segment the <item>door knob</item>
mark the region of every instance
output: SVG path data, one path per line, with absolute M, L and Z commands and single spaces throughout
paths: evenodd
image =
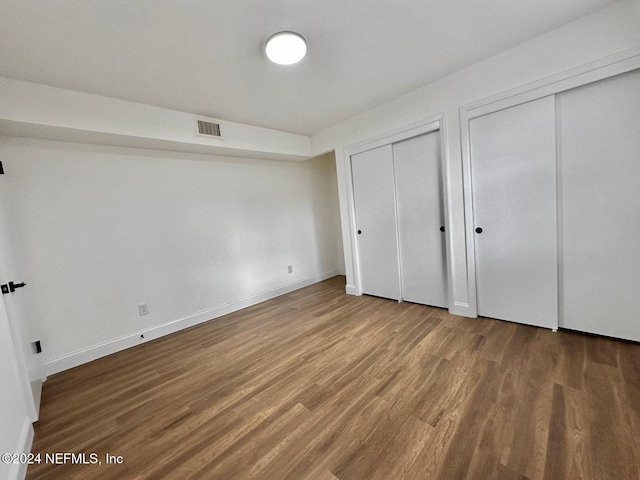
M 441 232 L 445 232 L 445 226 L 441 226 L 440 229 Z
M 483 228 L 479 227 L 478 226 L 475 230 L 476 233 L 481 234 L 483 232 Z
M 363 232 L 360 230 L 358 230 L 357 233 L 359 235 Z

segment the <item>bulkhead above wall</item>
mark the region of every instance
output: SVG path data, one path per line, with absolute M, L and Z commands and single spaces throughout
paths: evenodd
M 286 161 L 304 161 L 311 157 L 311 141 L 309 137 L 260 127 L 195 116 L 187 113 L 101 96 L 0 77 L 0 135 L 38 138 L 83 143 L 217 155 Z

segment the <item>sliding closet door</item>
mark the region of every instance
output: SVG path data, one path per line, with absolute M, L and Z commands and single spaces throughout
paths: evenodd
M 559 159 L 562 176 L 561 200 L 562 224 L 562 304 L 560 327 L 640 341 L 640 72 L 636 71 L 558 94 Z
M 473 207 L 477 289 L 478 313 L 484 316 L 551 328 L 557 327 L 557 246 L 555 129 L 555 108 L 553 96 L 540 99 L 470 120 L 470 139 Z
M 351 156 L 356 222 L 360 280 L 363 293 L 387 298 L 400 299 L 400 289 L 394 182 L 392 151 L 391 145 L 387 145 Z
M 444 217 L 440 147 L 440 132 L 436 131 L 393 144 L 393 152 L 396 186 L 399 238 L 399 249 L 401 272 L 402 298 L 407 301 L 447 308 L 448 304 L 446 269 L 445 234 L 440 228 L 444 229 Z

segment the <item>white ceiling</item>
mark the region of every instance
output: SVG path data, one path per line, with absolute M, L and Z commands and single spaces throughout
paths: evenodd
M 30 0 L 0 0 L 0 75 L 168 108 L 221 119 L 311 135 L 382 103 L 478 61 L 615 2 L 611 0 L 268 0 L 76 0 L 54 1 Z M 299 65 L 284 67 L 271 64 L 261 50 L 267 37 L 280 30 L 295 30 L 308 39 L 309 53 Z

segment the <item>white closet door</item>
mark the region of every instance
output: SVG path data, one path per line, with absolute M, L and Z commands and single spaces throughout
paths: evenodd
M 14 253 L 12 245 L 7 212 L 8 202 L 6 186 L 0 184 L 0 283 L 5 285 L 12 281 L 16 284 L 20 284 L 27 280 L 26 288 L 17 288 L 12 292 L 2 295 L 16 351 L 20 357 L 20 368 L 24 367 L 26 376 L 30 384 L 28 395 L 33 403 L 34 408 L 33 413 L 36 417 L 39 410 L 42 385 L 45 375 L 43 360 L 43 355 L 37 353 L 34 342 L 40 340 L 37 327 L 37 322 L 31 316 L 28 308 L 27 297 L 29 290 L 28 279 L 24 278 Z
M 557 240 L 555 130 L 555 106 L 553 96 L 540 99 L 473 119 L 470 123 L 472 186 L 474 221 L 473 225 L 476 251 L 476 270 L 478 313 L 484 316 L 550 328 L 557 328 Z
M 400 299 L 398 252 L 392 148 L 391 144 L 351 156 L 356 219 L 357 241 L 361 287 L 364 293 L 387 298 Z
M 440 148 L 440 133 L 437 131 L 393 144 L 393 152 L 396 186 L 399 238 L 399 245 L 402 297 L 406 301 L 447 308 L 448 304 L 446 269 L 445 234 L 440 230 L 444 225 L 444 218 Z
M 562 221 L 562 302 L 560 326 L 567 328 L 621 338 L 640 341 L 640 71 L 636 71 L 558 94 L 559 150 L 562 184 L 561 195 Z

